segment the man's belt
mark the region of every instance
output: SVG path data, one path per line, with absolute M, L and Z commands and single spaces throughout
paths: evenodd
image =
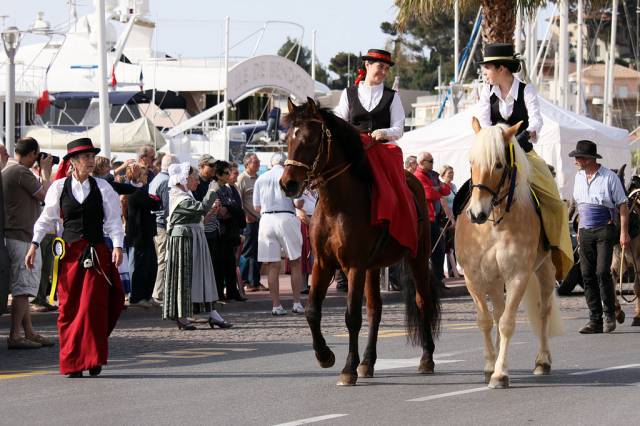
M 294 215 L 295 214 L 293 211 L 285 210 L 271 210 L 273 211 L 269 211 L 261 212 L 261 214 L 271 214 L 282 213 L 286 213 Z

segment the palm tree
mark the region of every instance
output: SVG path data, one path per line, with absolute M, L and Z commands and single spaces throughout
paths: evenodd
M 507 43 L 512 42 L 515 29 L 516 17 L 516 6 L 520 5 L 526 13 L 532 13 L 539 7 L 547 4 L 548 0 L 459 0 L 459 6 L 464 10 L 477 11 L 478 7 L 482 5 L 484 18 L 482 22 L 482 38 L 484 43 Z M 442 13 L 445 9 L 453 10 L 456 0 L 395 0 L 396 7 L 399 9 L 396 21 L 401 28 L 411 20 L 416 19 L 428 22 L 430 16 Z

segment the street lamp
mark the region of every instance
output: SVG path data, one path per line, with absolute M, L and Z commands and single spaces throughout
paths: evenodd
M 5 142 L 7 150 L 12 157 L 14 155 L 15 135 L 15 55 L 19 46 L 21 38 L 21 33 L 16 27 L 12 26 L 5 29 L 2 33 L 2 37 L 4 48 L 8 58 L 8 67 L 5 97 Z

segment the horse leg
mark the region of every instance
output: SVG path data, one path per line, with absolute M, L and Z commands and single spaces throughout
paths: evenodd
M 636 272 L 636 276 L 634 282 L 634 293 L 636 298 L 635 303 L 635 308 L 634 317 L 631 324 L 633 326 L 640 326 L 640 272 Z
M 355 268 L 349 268 L 347 276 L 348 278 L 347 309 L 345 315 L 345 319 L 349 334 L 349 349 L 345 365 L 339 377 L 338 386 L 352 386 L 356 384 L 357 380 L 357 368 L 360 361 L 358 351 L 358 338 L 362 323 L 362 299 L 364 287 L 364 282 L 366 270 Z
M 374 367 L 377 357 L 376 346 L 378 333 L 382 310 L 382 302 L 380 292 L 380 269 L 368 270 L 366 274 L 365 285 L 365 290 L 367 306 L 367 312 L 369 327 L 368 339 L 366 348 L 364 352 L 363 359 L 357 369 L 358 377 L 371 378 L 374 374 Z
M 536 273 L 538 281 L 539 288 L 533 288 L 529 291 L 540 291 L 540 330 L 538 330 L 540 342 L 540 348 L 535 360 L 535 367 L 533 373 L 535 375 L 546 375 L 550 374 L 552 361 L 549 346 L 549 323 L 551 319 L 555 286 L 555 269 L 550 257 L 548 256 Z M 537 283 L 533 282 L 529 285 Z
M 483 334 L 484 342 L 484 354 L 485 362 L 483 370 L 485 379 L 485 383 L 489 383 L 490 378 L 494 371 L 496 356 L 496 347 L 493 342 L 491 334 L 494 320 L 492 318 L 484 295 L 469 291 L 476 307 L 477 313 L 477 325 Z M 495 302 L 494 304 L 494 313 L 495 311 Z
M 494 371 L 488 385 L 491 388 L 505 388 L 509 387 L 508 369 L 508 364 L 507 360 L 509 343 L 515 331 L 515 324 L 518 307 L 526 289 L 530 276 L 528 275 L 520 275 L 507 282 L 506 288 L 507 292 L 507 298 L 504 312 L 501 317 L 498 325 L 500 338 L 499 350 Z
M 407 314 L 407 323 L 412 341 L 420 343 L 423 350 L 418 369 L 419 374 L 433 374 L 435 367 L 433 356 L 435 346 L 432 329 L 437 329 L 440 316 L 440 303 L 432 282 L 428 266 L 428 252 L 423 244 L 419 244 L 417 256 L 413 258 L 409 256 L 406 259 L 411 270 L 415 292 L 414 301 L 405 296 L 405 306 Z M 411 296 L 410 287 L 406 288 L 406 296 Z M 411 282 L 406 284 L 410 286 Z
M 329 368 L 333 366 L 335 362 L 335 355 L 328 346 L 321 332 L 322 302 L 326 296 L 327 290 L 330 284 L 334 268 L 327 268 L 320 259 L 314 263 L 311 278 L 311 284 L 305 315 L 311 331 L 315 355 L 319 363 L 322 368 Z

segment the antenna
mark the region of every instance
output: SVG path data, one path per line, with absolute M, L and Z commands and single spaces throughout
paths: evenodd
M 9 15 L 0 15 L 1 25 L 0 23 L 0 28 L 4 28 L 5 26 L 5 22 L 8 17 L 9 19 Z

